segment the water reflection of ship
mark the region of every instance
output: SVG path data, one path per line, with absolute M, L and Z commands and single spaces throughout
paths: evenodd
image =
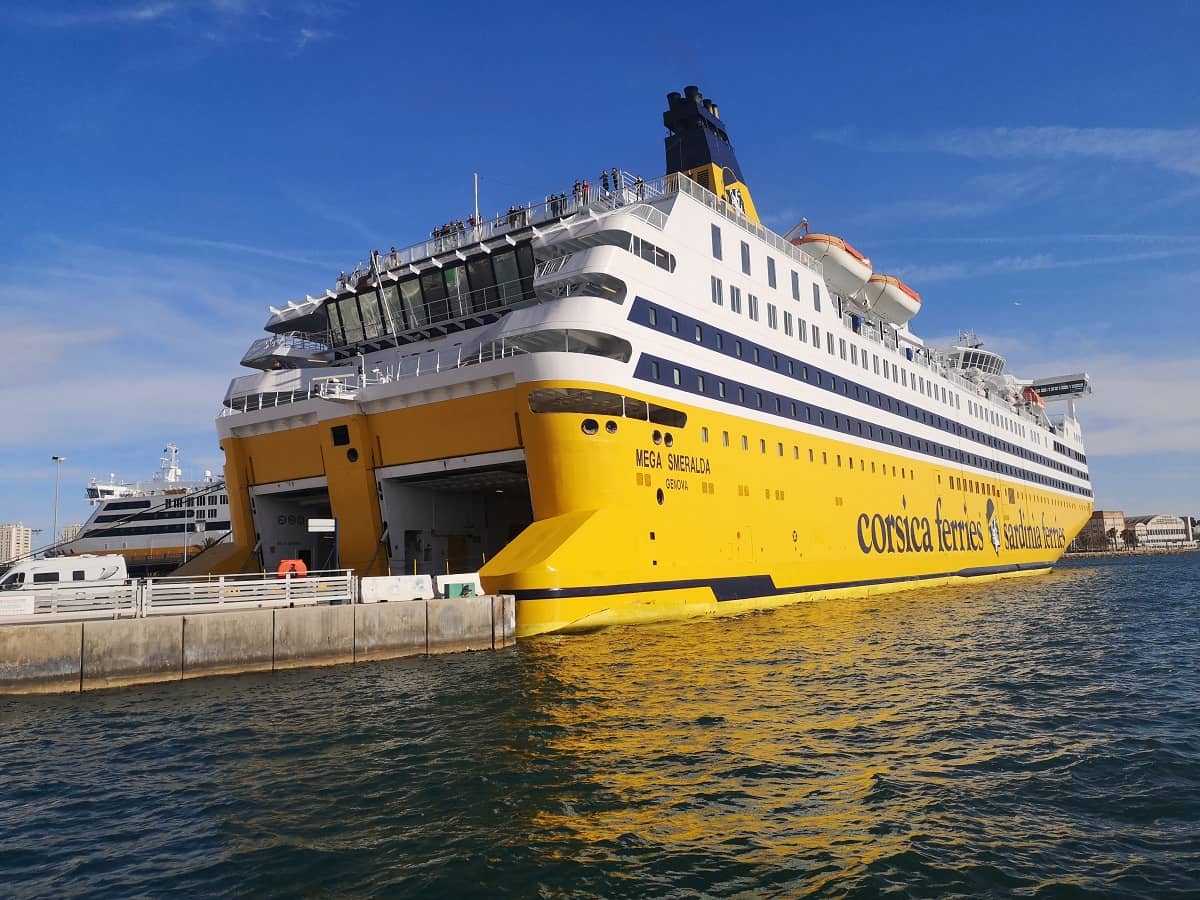
M 174 443 L 167 443 L 158 472 L 150 479 L 132 482 L 119 481 L 113 473 L 106 479 L 93 477 L 85 488 L 88 501 L 95 509 L 76 537 L 57 548 L 56 552 L 63 555 L 98 554 L 120 554 L 125 557 L 131 574 L 137 576 L 165 574 L 209 546 L 228 540 L 230 531 L 228 501 L 224 480 L 206 471 L 201 479 L 186 480 L 179 462 L 179 449 Z
M 697 872 L 727 871 L 730 884 L 761 890 L 764 872 L 782 884 L 820 885 L 820 871 L 832 880 L 862 873 L 912 849 L 911 821 L 935 822 L 951 803 L 965 802 L 961 783 L 987 779 L 988 767 L 1013 748 L 1013 737 L 981 726 L 980 714 L 999 698 L 993 693 L 1006 665 L 1026 671 L 1027 630 L 1042 619 L 1012 612 L 1030 596 L 1023 588 L 998 583 L 986 588 L 946 587 L 909 595 L 806 604 L 743 619 L 734 630 L 716 622 L 596 631 L 569 641 L 542 640 L 523 643 L 520 664 L 531 745 L 512 765 L 533 773 L 545 792 L 517 828 L 556 846 L 563 858 L 604 859 L 609 869 L 621 870 L 620 860 L 670 859 L 677 870 L 693 860 Z M 1078 570 L 1053 573 L 1037 598 L 1053 593 L 1057 584 L 1083 584 L 1092 574 Z

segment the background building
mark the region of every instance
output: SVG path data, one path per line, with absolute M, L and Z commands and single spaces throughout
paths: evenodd
M 1178 516 L 1162 514 L 1129 517 L 1126 521 L 1127 527 L 1135 530 L 1138 547 L 1161 548 L 1191 544 L 1193 539 L 1187 520 Z
M 1125 516 L 1122 511 L 1095 510 L 1073 543 L 1079 550 L 1096 550 L 1119 549 L 1125 547 L 1124 534 L 1127 528 Z
M 79 534 L 82 529 L 82 524 L 67 524 L 61 530 L 61 542 L 65 543 L 74 540 Z
M 0 564 L 29 555 L 32 548 L 32 529 L 19 523 L 0 524 Z

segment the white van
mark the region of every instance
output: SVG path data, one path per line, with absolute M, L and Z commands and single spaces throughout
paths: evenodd
M 121 555 L 80 555 L 71 557 L 58 557 L 43 559 L 29 559 L 17 563 L 0 577 L 0 592 L 15 591 L 67 589 L 108 585 L 120 586 L 126 583 L 128 578 L 126 560 Z

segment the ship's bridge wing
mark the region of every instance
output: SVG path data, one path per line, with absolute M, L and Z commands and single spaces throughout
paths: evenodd
M 1088 374 L 1086 372 L 1035 379 L 1030 386 L 1045 400 L 1080 398 L 1091 394 L 1092 390 Z

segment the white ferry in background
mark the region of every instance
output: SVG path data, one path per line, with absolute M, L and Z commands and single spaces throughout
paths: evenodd
M 230 531 L 229 503 L 224 481 L 207 470 L 201 480 L 185 480 L 178 461 L 179 449 L 174 443 L 168 443 L 160 460 L 160 470 L 150 480 L 121 483 L 112 473 L 106 481 L 93 477 L 86 487 L 87 502 L 96 508 L 75 538 L 55 549 L 55 554 L 68 556 L 121 554 L 134 577 L 168 573 L 212 544 L 228 541 Z

